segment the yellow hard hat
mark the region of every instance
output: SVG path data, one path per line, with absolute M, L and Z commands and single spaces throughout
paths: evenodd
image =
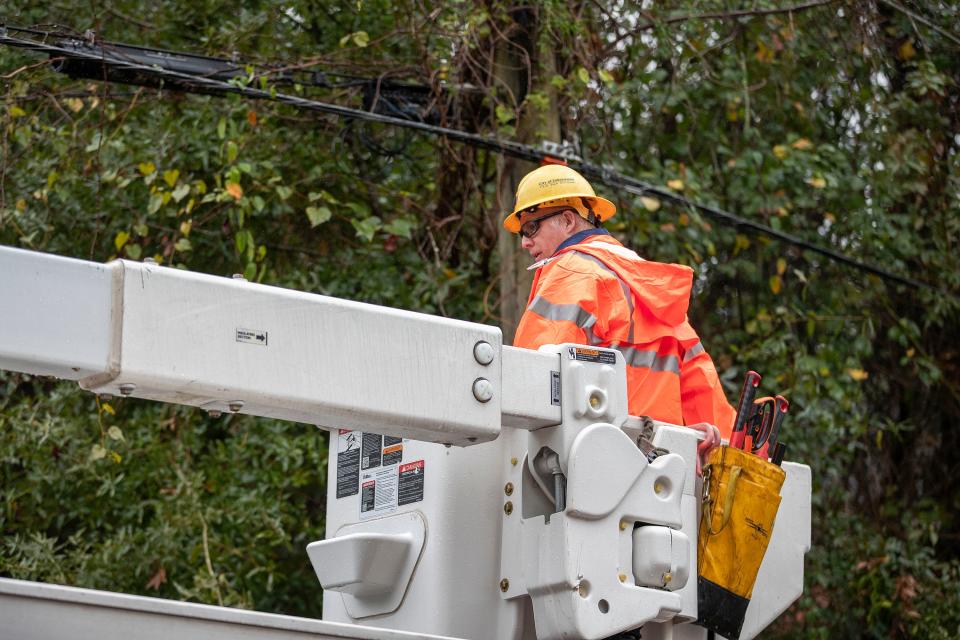
M 521 180 L 517 188 L 514 209 L 503 221 L 504 228 L 513 233 L 519 233 L 521 225 L 520 215 L 523 211 L 543 206 L 563 205 L 568 203 L 570 199 L 579 199 L 586 207 L 574 207 L 583 217 L 588 218 L 590 211 L 602 222 L 610 218 L 616 213 L 616 207 L 611 201 L 597 196 L 588 181 L 580 174 L 568 166 L 556 164 L 548 164 L 531 171 Z

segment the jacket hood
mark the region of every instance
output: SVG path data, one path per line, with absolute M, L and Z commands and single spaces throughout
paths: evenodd
M 565 248 L 558 255 L 571 251 L 583 252 L 599 260 L 610 268 L 633 290 L 648 312 L 662 322 L 672 325 L 680 324 L 686 319 L 692 287 L 693 269 L 684 265 L 653 262 L 644 260 L 632 250 L 625 247 L 613 237 L 604 235 L 589 236 L 581 243 Z

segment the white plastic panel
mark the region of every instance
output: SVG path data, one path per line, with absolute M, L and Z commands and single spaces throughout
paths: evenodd
M 75 380 L 107 371 L 110 351 L 112 298 L 111 293 L 111 274 L 115 265 L 106 265 L 0 246 L 0 369 Z
M 812 481 L 810 466 L 785 461 L 782 466 L 787 475 L 781 490 L 781 501 L 770 542 L 759 570 L 740 636 L 741 640 L 749 640 L 755 637 L 802 595 L 804 580 L 804 558 L 811 545 L 811 513 Z
M 307 551 L 321 585 L 327 590 L 341 592 L 344 604 L 351 618 L 356 619 L 393 612 L 399 607 L 423 548 L 426 530 L 424 519 L 419 512 L 414 511 L 369 522 L 363 522 L 341 527 L 335 537 L 309 544 Z
M 153 265 L 123 261 L 123 316 L 119 374 L 80 380 L 85 389 L 118 394 L 125 385 L 134 385 L 132 396 L 225 411 L 233 404 L 243 413 L 315 424 L 328 428 L 362 428 L 376 423 L 381 433 L 461 445 L 494 439 L 500 432 L 501 383 L 501 335 L 498 328 L 185 271 Z M 478 363 L 473 351 L 478 340 L 490 343 L 495 357 L 489 365 Z M 492 397 L 484 403 L 475 398 L 474 382 L 479 378 L 488 379 Z
M 502 396 L 503 426 L 531 430 L 561 424 L 561 408 L 560 367 L 559 356 L 554 353 L 545 353 L 516 347 L 504 346 L 502 350 L 503 387 Z

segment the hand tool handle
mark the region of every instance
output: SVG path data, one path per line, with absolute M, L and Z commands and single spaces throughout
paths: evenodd
M 773 454 L 771 460 L 772 463 L 778 466 L 781 466 L 785 453 L 786 449 L 786 445 L 781 442 L 777 442 L 773 450 Z
M 775 452 L 775 446 L 778 441 L 780 429 L 789 408 L 789 403 L 781 394 L 774 397 L 773 408 L 773 415 L 768 438 L 764 446 L 755 453 L 764 459 L 768 458 L 770 453 Z
M 751 370 L 747 372 L 741 392 L 737 408 L 737 412 L 730 440 L 730 446 L 743 449 L 745 437 L 745 425 L 753 406 L 753 402 L 756 392 L 761 380 L 761 376 L 756 372 Z

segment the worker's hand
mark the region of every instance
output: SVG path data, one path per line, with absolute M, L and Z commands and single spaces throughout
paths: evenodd
M 719 430 L 716 426 L 708 423 L 700 423 L 692 425 L 688 425 L 689 428 L 699 431 L 704 435 L 699 443 L 697 449 L 696 472 L 698 476 L 702 476 L 702 468 L 711 450 L 716 447 L 721 443 L 721 438 Z

